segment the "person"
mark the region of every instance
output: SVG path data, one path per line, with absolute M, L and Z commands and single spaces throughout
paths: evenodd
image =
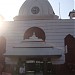
M 25 66 L 21 66 L 19 69 L 19 71 L 20 75 L 25 75 Z

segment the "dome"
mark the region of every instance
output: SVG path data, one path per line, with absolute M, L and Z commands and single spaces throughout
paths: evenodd
M 29 19 L 27 20 L 32 19 L 56 19 L 59 17 L 55 15 L 51 5 L 50 4 L 48 0 L 26 0 L 22 5 L 19 11 L 19 14 L 18 19 L 23 19 L 21 20 L 25 19 Z M 15 19 L 16 19 L 16 18 L 15 17 Z

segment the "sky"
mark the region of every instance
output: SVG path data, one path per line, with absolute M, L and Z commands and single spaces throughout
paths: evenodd
M 5 20 L 9 21 L 7 20 L 13 20 L 13 17 L 17 16 L 20 8 L 22 4 L 23 4 L 25 0 L 0 0 L 0 15 L 2 15 L 5 19 Z M 59 16 L 59 5 L 60 7 L 60 11 L 61 19 L 65 19 L 70 18 L 68 16 L 69 12 L 73 10 L 74 8 L 75 10 L 74 2 L 75 4 L 75 0 L 48 0 L 52 6 L 55 13 L 55 14 Z

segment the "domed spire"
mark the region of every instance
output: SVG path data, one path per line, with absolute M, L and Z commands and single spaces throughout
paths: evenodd
M 69 13 L 70 19 L 71 19 L 75 18 L 75 10 L 74 9 Z
M 40 10 L 38 14 L 39 15 L 44 15 L 53 14 L 54 11 L 53 11 L 52 7 L 48 1 L 49 0 L 26 0 L 26 2 L 24 2 L 19 11 L 19 15 L 34 15 L 31 10 L 33 7 L 37 6 Z M 46 8 L 46 9 L 45 10 L 45 8 Z
M 18 19 L 23 20 L 36 19 L 58 19 L 58 16 L 55 15 L 51 5 L 48 0 L 26 0 L 21 7 L 19 11 L 19 14 Z M 15 17 L 15 19 L 16 19 L 16 18 Z

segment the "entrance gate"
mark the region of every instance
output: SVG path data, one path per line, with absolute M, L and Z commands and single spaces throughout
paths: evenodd
M 43 75 L 48 75 L 52 73 L 53 71 L 53 67 L 50 59 L 49 61 L 47 58 L 43 58 L 42 60 L 38 59 L 33 59 L 35 60 L 31 59 L 28 59 L 20 61 L 18 61 L 22 64 L 20 65 L 25 64 L 25 71 L 26 75 L 30 74 L 29 73 L 34 75 L 38 74 Z

